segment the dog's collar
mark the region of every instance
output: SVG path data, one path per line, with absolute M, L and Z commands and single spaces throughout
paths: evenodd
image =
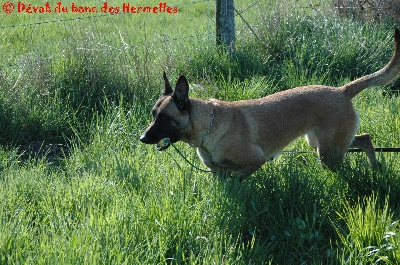
M 211 119 L 209 127 L 209 130 L 207 132 L 207 136 L 209 134 L 212 128 L 214 121 L 214 116 L 215 118 L 214 112 L 214 108 L 211 113 Z
M 215 114 L 214 113 L 214 108 L 211 112 L 211 120 L 209 126 L 209 128 L 206 133 L 203 137 L 202 141 L 201 146 L 203 146 L 204 140 L 206 136 L 210 134 L 212 127 L 213 127 Z

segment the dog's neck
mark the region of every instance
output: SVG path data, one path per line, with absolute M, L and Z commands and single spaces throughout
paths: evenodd
M 206 138 L 211 132 L 214 126 L 215 122 L 215 113 L 214 104 L 209 101 L 202 100 L 198 99 L 191 99 L 190 122 L 190 126 L 188 130 L 185 134 L 183 141 L 187 143 L 193 147 L 202 147 Z M 209 117 L 206 119 L 203 117 Z

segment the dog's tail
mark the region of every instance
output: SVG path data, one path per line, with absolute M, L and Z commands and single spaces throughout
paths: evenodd
M 400 30 L 396 28 L 394 36 L 395 47 L 394 50 L 394 54 L 389 63 L 385 67 L 378 71 L 372 74 L 364 76 L 347 84 L 340 88 L 352 98 L 365 89 L 369 87 L 376 86 L 382 86 L 390 83 L 396 79 L 400 74 Z

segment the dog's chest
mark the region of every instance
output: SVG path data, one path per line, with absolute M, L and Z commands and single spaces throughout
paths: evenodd
M 197 149 L 197 153 L 201 160 L 202 160 L 203 164 L 209 167 L 213 164 L 213 158 L 211 152 L 205 148 L 203 147 L 198 147 Z
M 216 171 L 223 170 L 238 170 L 242 167 L 241 166 L 236 164 L 219 153 L 211 152 L 207 149 L 203 147 L 198 147 L 197 149 L 197 153 L 200 158 L 205 166 L 211 169 Z

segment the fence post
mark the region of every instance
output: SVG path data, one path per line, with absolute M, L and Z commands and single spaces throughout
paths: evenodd
M 225 48 L 232 54 L 234 53 L 235 49 L 235 34 L 234 11 L 234 0 L 216 0 L 216 42 L 218 47 Z

